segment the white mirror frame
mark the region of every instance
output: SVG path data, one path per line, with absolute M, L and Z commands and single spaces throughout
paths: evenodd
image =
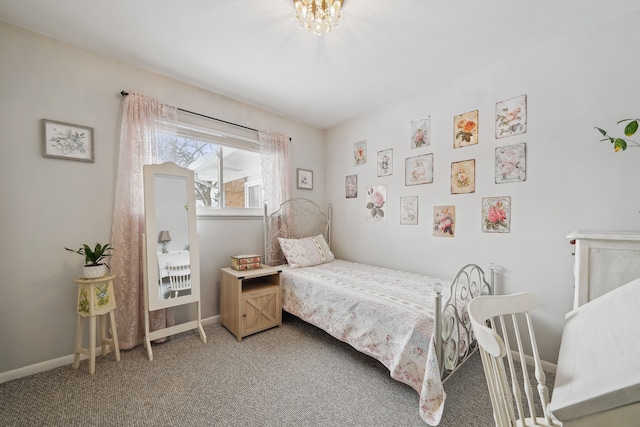
M 144 272 L 145 322 L 145 345 L 147 349 L 149 360 L 153 359 L 151 341 L 193 329 L 197 329 L 203 342 L 206 342 L 206 336 L 202 327 L 200 301 L 200 266 L 195 204 L 194 175 L 193 171 L 179 166 L 174 163 L 168 162 L 163 164 L 143 165 L 145 218 L 144 255 Z M 156 180 L 158 176 L 185 178 L 185 196 L 188 221 L 188 226 L 191 290 L 189 294 L 170 298 L 162 299 L 158 291 L 159 277 L 158 254 L 158 239 L 159 231 L 156 226 Z M 197 319 L 158 330 L 150 331 L 149 312 L 192 303 L 197 304 Z

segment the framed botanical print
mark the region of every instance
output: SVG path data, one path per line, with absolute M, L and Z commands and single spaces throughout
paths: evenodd
M 526 181 L 526 142 L 502 147 L 497 147 L 495 150 L 495 184 Z
M 393 149 L 388 149 L 377 152 L 377 176 L 379 177 L 388 176 L 393 174 Z
M 527 129 L 527 95 L 523 95 L 496 103 L 495 134 L 496 139 L 525 133 Z
M 44 119 L 43 120 L 43 156 L 52 158 L 73 160 L 94 163 L 94 151 L 93 128 L 84 126 Z
M 510 233 L 511 213 L 511 198 L 507 196 L 503 197 L 490 197 L 482 199 L 482 231 L 489 233 Z
M 430 145 L 431 141 L 430 135 L 431 131 L 430 120 L 430 116 L 421 119 L 411 120 L 411 149 L 419 148 L 421 147 Z
M 297 188 L 300 189 L 313 190 L 313 171 L 304 169 L 299 169 L 298 167 L 297 172 Z
M 466 161 L 453 162 L 451 165 L 451 194 L 458 194 L 471 193 L 475 192 L 475 159 L 465 160 Z
M 433 153 L 407 158 L 405 161 L 405 186 L 433 183 Z
M 387 209 L 386 204 L 387 200 L 386 185 L 379 185 L 375 186 L 367 187 L 367 196 L 365 210 L 365 217 L 367 222 L 386 222 L 385 214 Z
M 357 186 L 358 184 L 357 175 L 348 175 L 350 176 L 346 176 L 345 183 L 345 194 L 346 198 L 356 198 L 357 196 Z
M 354 144 L 354 166 L 364 165 L 367 161 L 367 141 L 363 140 Z
M 418 196 L 407 196 L 400 198 L 400 225 L 418 225 Z
M 434 206 L 433 211 L 433 235 L 439 237 L 454 237 L 455 233 L 455 226 L 456 222 L 455 215 L 455 206 Z
M 474 110 L 454 117 L 454 148 L 458 148 L 478 144 L 478 110 Z

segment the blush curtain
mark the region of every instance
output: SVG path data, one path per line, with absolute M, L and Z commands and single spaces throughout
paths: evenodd
M 172 145 L 165 142 L 172 139 L 176 132 L 171 125 L 177 121 L 177 109 L 153 99 L 137 93 L 132 92 L 121 101 L 123 106 L 114 212 L 111 242 L 114 249 L 111 261 L 111 272 L 116 276 L 114 280 L 114 290 L 117 303 L 116 320 L 120 349 L 130 349 L 140 343 L 144 335 L 144 314 L 143 257 L 144 209 L 143 164 L 158 162 L 160 158 L 167 158 L 162 152 Z M 168 326 L 173 322 L 166 320 L 164 309 L 150 312 L 150 329 L 154 330 Z
M 291 171 L 290 167 L 289 152 L 289 137 L 278 133 L 259 131 L 258 136 L 260 146 L 262 174 L 263 180 L 264 198 L 267 208 L 269 214 L 277 210 L 281 203 L 291 198 L 292 190 L 290 175 Z

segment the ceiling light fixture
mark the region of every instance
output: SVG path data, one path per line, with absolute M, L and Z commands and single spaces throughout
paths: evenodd
M 295 16 L 298 21 L 300 26 L 307 29 L 311 33 L 320 36 L 331 31 L 333 28 L 337 28 L 343 15 L 342 8 L 342 4 L 345 0 L 294 0 L 295 10 L 296 8 Z

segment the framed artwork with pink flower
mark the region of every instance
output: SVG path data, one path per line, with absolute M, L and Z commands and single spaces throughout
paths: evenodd
M 411 121 L 411 149 L 419 148 L 421 147 L 430 145 L 431 140 L 430 135 L 431 131 L 430 124 L 430 115 L 425 118 L 417 119 Z
M 405 186 L 433 183 L 433 153 L 410 157 L 405 160 Z
M 502 138 L 525 133 L 527 129 L 527 95 L 522 95 L 517 97 L 502 101 L 496 103 L 495 138 Z
M 388 176 L 393 174 L 393 149 L 388 149 L 377 152 L 377 176 L 379 177 Z
M 454 148 L 458 148 L 478 144 L 478 115 L 479 117 L 478 109 L 470 112 L 455 116 L 454 119 Z
M 475 192 L 475 159 L 466 160 L 457 162 L 452 162 L 451 167 L 451 194 L 462 194 Z
M 386 222 L 385 216 L 386 208 L 386 185 L 379 185 L 366 188 L 367 195 L 366 206 L 366 212 L 365 217 L 367 222 Z
M 510 233 L 511 213 L 511 199 L 508 195 L 503 197 L 491 197 L 482 199 L 482 231 L 489 233 Z
M 347 175 L 345 181 L 345 194 L 346 198 L 356 198 L 357 196 L 357 175 Z
M 367 141 L 363 140 L 354 144 L 354 166 L 364 165 L 367 161 Z
M 439 237 L 455 237 L 455 225 L 456 221 L 455 216 L 455 206 L 434 206 L 433 211 L 433 217 L 434 221 L 433 230 L 433 235 Z
M 407 196 L 400 198 L 400 225 L 418 225 L 418 196 Z
M 502 183 L 519 182 L 526 180 L 526 142 L 517 144 L 496 148 L 495 153 L 495 183 L 498 184 Z

